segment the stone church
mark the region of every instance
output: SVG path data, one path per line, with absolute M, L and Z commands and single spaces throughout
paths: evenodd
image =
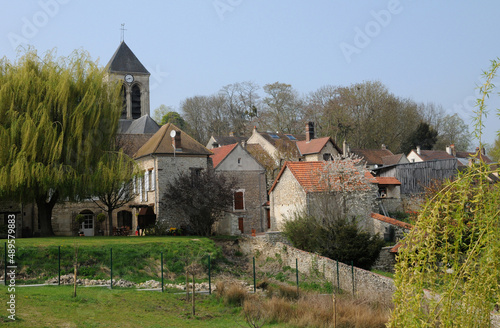
M 160 128 L 150 116 L 150 73 L 123 40 L 106 66 L 108 81 L 122 81 L 123 109 L 119 123 L 117 141 L 124 152 L 133 157 L 144 171 L 144 176 L 134 182 L 135 199 L 121 208 L 113 210 L 113 227 L 122 228 L 132 235 L 139 226 L 158 219 L 165 220 L 174 227 L 178 228 L 181 222 L 172 219 L 165 211 L 165 205 L 162 196 L 164 189 L 177 173 L 184 171 L 193 172 L 212 167 L 211 152 L 173 124 L 167 124 Z M 115 231 L 107 231 L 108 222 L 96 222 L 97 214 L 104 212 L 93 200 L 89 199 L 78 203 L 64 202 L 57 204 L 54 208 L 52 216 L 52 227 L 56 235 L 69 236 L 81 233 L 86 236 L 103 235 L 112 235 Z M 36 205 L 0 202 L 0 226 L 7 223 L 7 217 L 12 214 L 16 214 L 16 237 L 38 236 L 40 228 L 37 217 Z M 77 224 L 74 218 L 81 213 L 85 218 L 83 223 Z

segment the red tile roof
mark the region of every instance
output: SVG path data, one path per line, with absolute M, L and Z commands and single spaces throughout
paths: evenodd
M 326 164 L 332 162 L 318 161 L 304 161 L 300 162 L 285 162 L 281 170 L 269 191 L 269 193 L 274 189 L 285 170 L 288 168 L 294 176 L 297 181 L 302 187 L 306 193 L 315 192 L 322 192 L 327 190 L 329 188 L 339 186 L 340 177 L 330 177 L 331 184 L 328 186 L 324 174 L 326 171 Z M 359 183 L 359 178 L 354 177 L 343 182 L 344 186 L 349 186 L 355 183 Z M 364 171 L 365 178 L 372 183 L 376 183 L 375 178 L 368 171 Z
M 413 227 L 411 224 L 392 218 L 375 213 L 371 213 L 371 217 L 380 221 L 381 221 L 406 229 L 412 229 Z
M 382 162 L 384 166 L 393 165 L 398 164 L 401 160 L 404 155 L 405 154 L 396 154 L 398 155 L 393 155 L 385 156 L 381 157 Z
M 401 185 L 401 183 L 397 178 L 393 177 L 375 177 L 375 181 L 380 185 Z
M 212 153 L 214 154 L 210 156 L 212 159 L 213 163 L 213 167 L 216 168 L 231 152 L 238 144 L 239 143 L 235 143 L 233 144 L 224 146 L 211 149 Z
M 487 156 L 478 151 L 474 152 L 456 152 L 456 157 L 459 158 L 471 159 L 472 158 L 478 158 L 485 162 L 487 164 L 493 163 L 493 161 Z
M 321 151 L 329 141 L 331 141 L 333 145 L 337 150 L 340 153 L 342 153 L 341 149 L 340 149 L 330 137 L 325 137 L 321 138 L 313 139 L 308 142 L 304 140 L 302 141 L 298 141 L 296 142 L 297 148 L 298 148 L 301 155 L 306 155 L 311 154 L 320 153 Z

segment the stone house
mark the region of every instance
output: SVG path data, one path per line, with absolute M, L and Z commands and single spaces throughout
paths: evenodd
M 305 140 L 297 141 L 296 145 L 298 149 L 300 157 L 300 160 L 309 161 L 320 161 L 324 160 L 326 161 L 330 160 L 335 156 L 342 155 L 342 151 L 336 144 L 331 137 L 324 137 L 316 139 L 314 133 L 314 126 L 313 122 L 307 122 L 306 127 Z
M 211 136 L 206 146 L 206 148 L 210 150 L 214 148 L 230 145 L 232 145 L 236 143 L 240 143 L 246 141 L 249 137 L 235 136 L 234 133 L 230 133 L 229 136 Z
M 373 176 L 366 170 L 360 170 L 358 174 L 364 174 L 366 184 L 360 185 L 356 182 L 352 182 L 352 187 L 358 191 L 345 193 L 333 193 L 329 191 L 333 189 L 326 181 L 324 174 L 328 174 L 328 181 L 333 181 L 340 184 L 341 176 L 333 176 L 326 171 L 326 161 L 302 161 L 300 162 L 286 162 L 272 186 L 269 192 L 271 225 L 271 230 L 281 231 L 286 220 L 293 219 L 295 215 L 303 213 L 319 217 L 332 214 L 336 211 L 346 211 L 346 216 L 358 218 L 358 223 L 363 227 L 371 224 L 369 218 L 375 206 L 376 192 L 376 182 Z M 344 209 L 339 204 L 338 194 L 344 197 L 345 203 Z M 347 182 L 348 187 L 351 182 Z
M 212 158 L 215 171 L 230 177 L 234 177 L 238 179 L 238 185 L 236 190 L 234 190 L 233 208 L 226 216 L 224 220 L 217 222 L 215 229 L 217 233 L 230 235 L 247 234 L 254 232 L 265 232 L 269 227 L 270 222 L 266 218 L 266 212 L 263 206 L 267 199 L 267 195 L 265 171 L 264 167 L 255 159 L 250 154 L 240 143 L 234 144 L 211 149 L 213 153 Z
M 181 173 L 189 173 L 196 176 L 202 170 L 212 169 L 211 152 L 193 138 L 171 123 L 167 123 L 160 128 L 133 156 L 144 172 L 144 176 L 136 180 L 135 185 L 137 196 L 134 202 L 134 214 L 139 217 L 133 221 L 133 225 L 140 224 L 141 218 L 145 220 L 143 224 L 149 224 L 147 218 L 153 215 L 167 225 L 178 228 L 186 224 L 183 218 L 176 217 L 169 210 L 168 201 L 163 195 L 168 185 L 173 182 L 176 176 Z
M 300 140 L 304 140 L 304 137 L 300 136 L 295 136 L 291 134 L 287 134 L 268 132 L 259 132 L 255 126 L 251 134 L 247 141 L 247 144 L 259 144 L 265 152 L 279 165 L 286 160 L 298 160 L 300 156 L 295 143 Z

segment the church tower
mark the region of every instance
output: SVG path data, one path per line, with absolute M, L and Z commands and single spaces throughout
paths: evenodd
M 121 120 L 131 122 L 145 115 L 150 115 L 150 97 L 149 82 L 150 74 L 148 71 L 129 48 L 123 40 L 106 66 L 109 80 L 118 80 L 122 81 L 123 110 Z

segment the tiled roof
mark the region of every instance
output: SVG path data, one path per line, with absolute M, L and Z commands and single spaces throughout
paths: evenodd
M 230 145 L 236 143 L 238 143 L 242 141 L 246 141 L 248 138 L 249 137 L 231 136 L 212 136 L 215 140 L 220 148 L 220 146 L 223 146 Z
M 124 41 L 122 41 L 118 48 L 106 66 L 106 69 L 110 72 L 118 72 L 139 73 L 151 75 L 148 71 L 138 59 Z
M 477 150 L 476 152 L 456 152 L 456 157 L 458 158 L 462 158 L 467 159 L 467 160 L 471 158 L 478 157 L 484 161 L 487 164 L 493 163 L 493 161 L 487 156 L 479 152 L 479 156 Z
M 117 134 L 116 138 L 118 147 L 123 150 L 125 154 L 132 157 L 149 139 L 154 135 L 152 134 Z
M 365 160 L 367 165 L 384 165 L 382 158 L 388 156 L 392 156 L 394 155 L 390 150 L 386 149 L 355 149 L 351 151 L 351 152 Z
M 285 162 L 280 172 L 274 182 L 269 192 L 273 190 L 279 181 L 285 169 L 289 169 L 297 181 L 302 187 L 306 193 L 327 191 L 329 188 L 337 186 L 340 180 L 340 177 L 330 177 L 330 183 L 328 186 L 325 176 L 327 162 L 321 161 L 303 161 L 301 162 Z M 376 183 L 375 179 L 368 171 L 364 171 L 365 178 L 366 178 L 372 183 Z M 342 183 L 347 186 L 353 183 L 358 183 L 358 178 L 354 178 L 351 180 L 347 180 Z
M 305 136 L 296 136 L 289 134 L 276 133 L 268 132 L 258 132 L 259 134 L 274 146 L 276 146 L 276 144 L 280 139 L 282 142 L 289 143 L 295 143 L 296 141 L 300 141 L 305 140 Z M 276 136 L 278 138 L 276 138 L 272 136 Z
M 409 230 L 413 228 L 413 225 L 410 224 L 402 221 L 375 213 L 371 213 L 371 217 L 380 221 L 381 221 Z
M 340 153 L 342 153 L 341 149 L 340 149 L 330 137 L 325 137 L 321 138 L 313 139 L 308 142 L 304 140 L 298 141 L 296 142 L 297 148 L 298 148 L 301 155 L 304 155 L 320 153 L 321 151 L 329 141 L 331 141 L 333 145 L 337 150 Z
M 417 150 L 411 150 L 413 151 L 424 161 L 438 160 L 449 159 L 454 159 L 455 157 L 449 154 L 445 151 L 437 150 L 420 150 L 420 154 L 417 153 Z
M 160 126 L 148 115 L 144 115 L 140 117 L 141 118 L 131 120 L 131 124 L 128 127 L 126 131 L 121 133 L 130 134 L 139 134 L 148 133 L 153 134 L 157 132 L 160 128 Z
M 214 153 L 211 156 L 213 163 L 213 167 L 216 168 L 231 152 L 238 144 L 239 143 L 233 143 L 235 144 L 214 148 L 210 150 Z
M 275 165 L 275 161 L 264 149 L 260 144 L 247 144 L 246 149 L 255 160 L 260 164 L 265 167 L 271 167 Z
M 181 143 L 180 149 L 182 150 L 175 151 L 175 154 L 184 155 L 184 154 L 191 155 L 200 155 L 207 156 L 213 153 L 173 124 L 171 123 L 167 123 L 161 127 L 159 131 L 154 134 L 137 152 L 133 157 L 138 158 L 152 154 L 174 154 L 174 151 L 170 134 L 171 130 L 180 131 Z
M 393 177 L 375 177 L 375 181 L 380 185 L 401 185 L 401 183 L 397 178 Z
M 401 159 L 404 154 L 395 154 L 397 155 L 393 155 L 385 156 L 381 157 L 382 163 L 385 166 L 394 165 L 399 163 Z

